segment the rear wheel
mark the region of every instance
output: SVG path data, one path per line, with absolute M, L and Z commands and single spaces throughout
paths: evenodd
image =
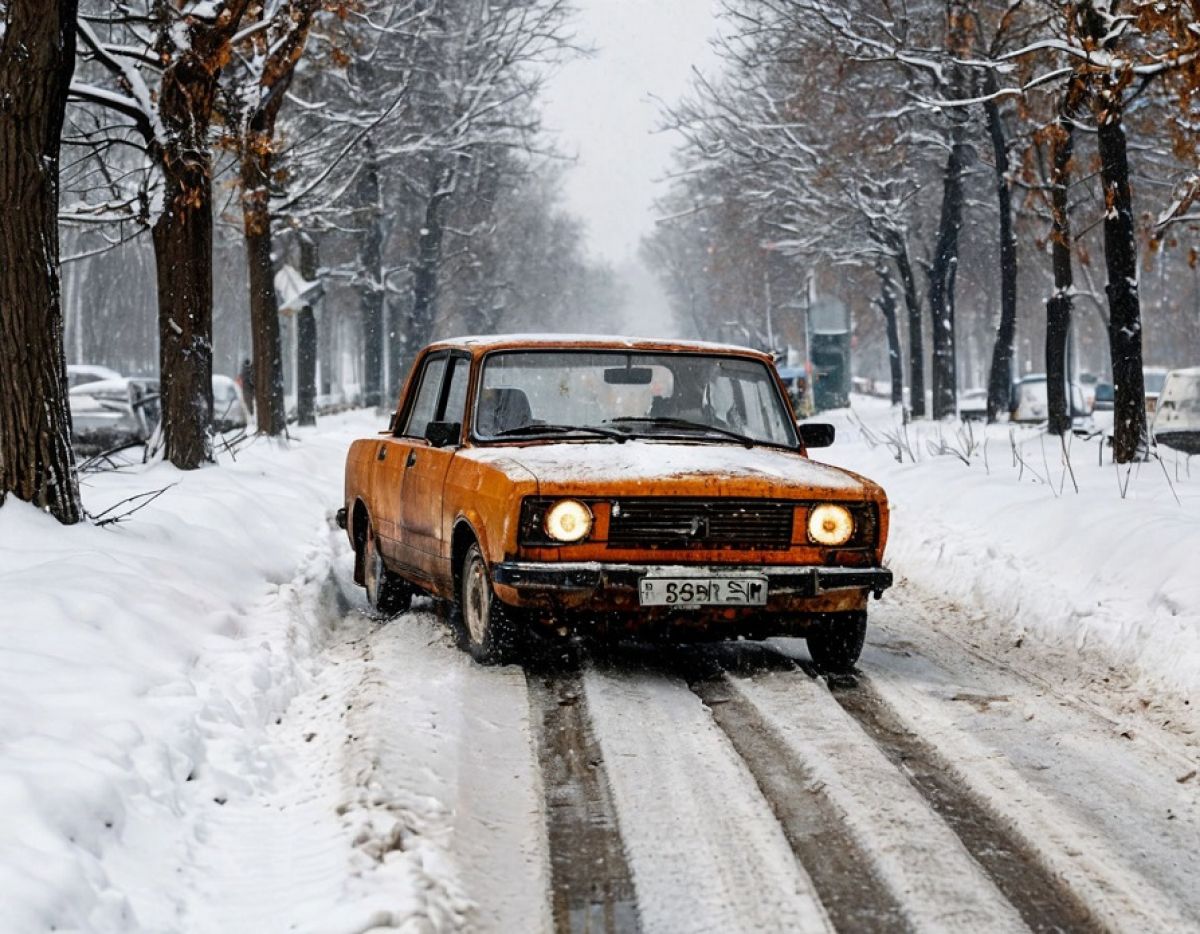
M 455 608 L 466 648 L 477 662 L 489 665 L 506 663 L 515 660 L 518 654 L 518 633 L 513 612 L 494 595 L 484 558 L 478 545 L 472 544 L 464 557 L 459 582 L 458 604 Z
M 867 626 L 867 612 L 857 612 L 833 614 L 822 621 L 806 638 L 810 656 L 819 670 L 835 673 L 847 673 L 852 671 L 860 656 L 864 645 Z
M 408 582 L 392 572 L 385 566 L 374 531 L 368 526 L 363 547 L 363 564 L 364 582 L 369 604 L 378 614 L 389 618 L 408 610 L 411 605 L 412 589 Z

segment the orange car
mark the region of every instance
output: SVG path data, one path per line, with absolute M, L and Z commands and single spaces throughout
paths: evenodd
M 346 465 L 345 506 L 338 514 L 356 553 L 355 575 L 375 608 L 386 615 L 405 610 L 417 590 L 448 601 L 464 642 L 476 659 L 489 663 L 515 658 L 527 633 L 714 639 L 792 634 L 806 636 L 814 661 L 832 671 L 852 668 L 864 644 L 868 595 L 880 596 L 893 580 L 882 562 L 888 527 L 888 501 L 879 486 L 853 473 L 809 460 L 807 449 L 832 444 L 832 425 L 796 423 L 771 357 L 751 350 L 700 343 L 607 338 L 506 336 L 449 340 L 430 345 L 418 356 L 388 431 L 352 443 Z

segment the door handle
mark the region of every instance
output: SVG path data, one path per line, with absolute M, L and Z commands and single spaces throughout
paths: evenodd
M 416 462 L 417 456 L 415 450 L 411 450 L 407 458 L 406 463 L 406 469 L 412 467 Z
M 381 444 L 377 454 L 377 460 L 382 461 L 386 459 L 388 447 L 386 443 Z

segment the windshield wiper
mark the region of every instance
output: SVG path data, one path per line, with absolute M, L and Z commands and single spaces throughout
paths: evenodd
M 494 437 L 507 437 L 526 436 L 542 434 L 553 434 L 557 435 L 580 432 L 594 435 L 623 443 L 628 440 L 628 435 L 617 431 L 599 427 L 552 424 L 527 424 L 496 432 Z
M 708 432 L 718 434 L 735 440 L 749 448 L 758 443 L 755 439 L 735 431 L 685 419 L 662 416 L 650 416 L 638 417 L 628 416 L 605 420 L 609 423 L 636 424 L 643 424 Z

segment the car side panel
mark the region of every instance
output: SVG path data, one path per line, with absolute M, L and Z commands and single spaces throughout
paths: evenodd
M 443 486 L 455 454 L 454 448 L 435 448 L 424 442 L 413 441 L 406 456 L 403 483 L 403 493 L 399 508 L 401 547 L 401 561 L 415 569 L 424 579 L 435 580 L 445 576 L 442 562 L 449 549 L 445 542 Z
M 413 445 L 409 439 L 388 436 L 380 439 L 376 447 L 371 477 L 371 485 L 373 501 L 372 520 L 379 534 L 381 549 L 385 558 L 392 562 L 406 563 L 400 519 L 403 497 L 403 486 L 406 479 L 405 463 Z

